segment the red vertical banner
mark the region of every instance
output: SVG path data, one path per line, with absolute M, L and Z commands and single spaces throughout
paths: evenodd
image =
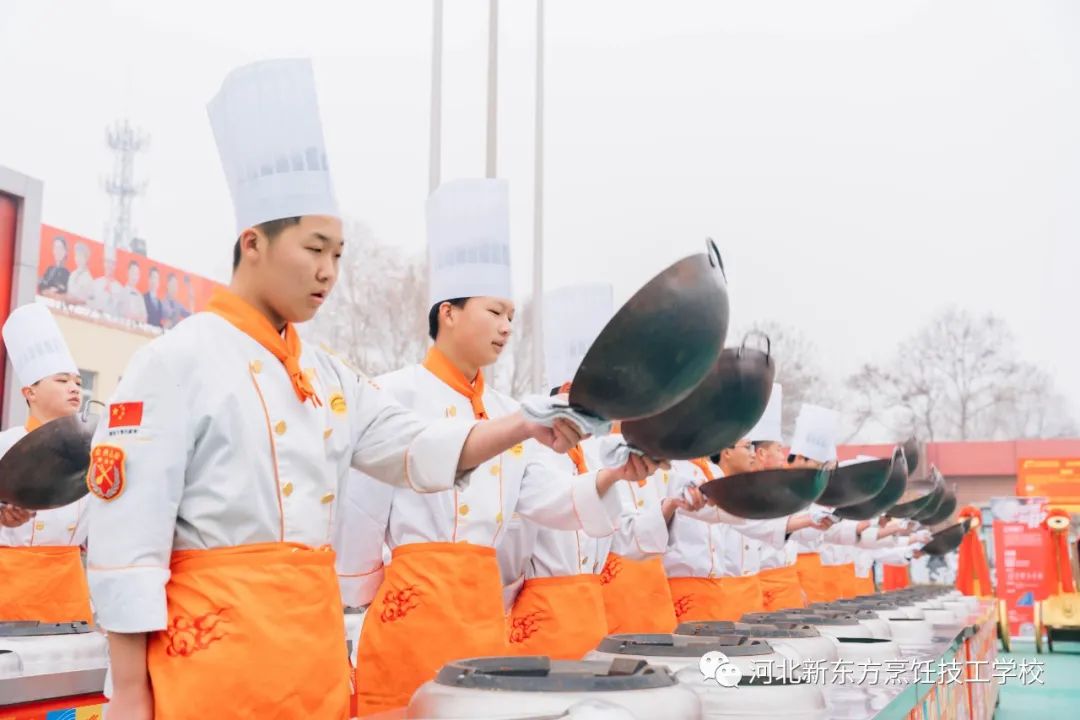
M 1046 514 L 1046 499 L 1038 497 L 991 498 L 997 595 L 1006 602 L 1010 635 L 1017 636 L 1033 634 L 1034 602 L 1045 598 L 1044 568 L 1050 557 L 1046 534 L 1040 525 Z
M 11 297 L 14 277 L 16 233 L 19 203 L 15 197 L 0 193 L 0 326 L 6 321 L 11 309 Z M 6 349 L 0 342 L 0 402 L 2 402 L 6 365 Z

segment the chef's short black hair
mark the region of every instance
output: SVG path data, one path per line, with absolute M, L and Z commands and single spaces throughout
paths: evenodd
M 713 455 L 709 456 L 709 460 L 715 465 L 719 465 L 721 457 L 720 453 L 718 453 Z
M 441 305 L 446 302 L 457 308 L 463 308 L 469 298 L 464 297 L 441 301 L 435 304 L 430 308 L 428 317 L 429 335 L 433 341 L 437 339 L 438 331 L 438 312 Z
M 298 216 L 267 221 L 253 226 L 266 235 L 269 240 L 274 240 L 282 231 L 291 226 L 298 225 L 302 219 Z M 241 253 L 240 242 L 239 236 L 234 244 L 233 257 L 233 271 L 235 272 L 239 265 Z

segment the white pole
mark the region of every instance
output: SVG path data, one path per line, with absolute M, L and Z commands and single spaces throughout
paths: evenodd
M 433 14 L 430 107 L 429 136 L 429 193 L 437 188 L 441 180 L 441 115 L 443 16 L 443 0 L 433 0 Z
M 544 378 L 543 327 L 543 160 L 544 74 L 544 0 L 537 0 L 536 77 L 535 86 L 534 198 L 533 297 L 532 307 L 533 313 L 532 383 L 534 391 L 542 391 Z
M 495 178 L 497 169 L 497 121 L 498 99 L 498 0 L 489 0 L 488 70 L 487 79 L 487 113 L 486 178 Z

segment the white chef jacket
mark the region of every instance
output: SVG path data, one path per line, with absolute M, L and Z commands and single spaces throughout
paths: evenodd
M 504 604 L 509 608 L 525 580 L 536 578 L 559 577 L 581 574 L 599 574 L 603 568 L 613 540 L 613 533 L 600 537 L 592 537 L 583 530 L 560 530 L 542 526 L 515 513 L 506 532 L 498 543 L 497 552 L 504 589 Z M 552 460 L 552 469 L 570 476 L 577 474 L 577 468 L 568 455 L 557 455 Z M 586 464 L 591 471 L 599 470 L 600 463 L 594 452 L 594 440 L 590 438 L 582 443 Z M 616 486 L 626 483 L 618 482 L 606 494 L 614 494 Z
M 323 404 L 300 401 L 283 364 L 258 342 L 215 313 L 196 314 L 136 352 L 110 402 L 110 411 L 120 403 L 142 403 L 141 422 L 135 427 L 111 427 L 108 413 L 95 431 L 93 446 L 114 445 L 125 452 L 125 488 L 111 500 L 91 498 L 88 580 L 101 626 L 110 631 L 136 633 L 166 628 L 165 586 L 169 576 L 170 555 L 174 549 L 204 549 L 282 541 L 322 547 L 330 542 L 340 483 L 352 465 L 386 482 L 406 484 L 425 492 L 452 489 L 457 479 L 456 462 L 474 422 L 471 418 L 430 422 L 405 409 L 327 351 L 305 342 L 299 360 Z
M 612 538 L 611 552 L 632 560 L 645 560 L 666 553 L 669 537 L 669 528 L 662 512 L 662 500 L 669 496 L 669 488 L 674 476 L 673 471 L 660 469 L 640 484 L 635 482 L 618 482 L 612 489 L 618 496 L 622 510 L 620 517 L 619 527 Z
M 343 536 L 360 530 L 368 538 L 383 533 L 390 549 L 407 544 L 437 542 L 465 542 L 498 548 L 514 513 L 543 526 L 570 531 L 581 529 L 593 537 L 609 536 L 617 526 L 620 508 L 617 497 L 609 491 L 602 499 L 596 492 L 594 471 L 578 476 L 559 468 L 557 454 L 530 440 L 477 467 L 469 476 L 468 486 L 426 495 L 401 488 L 373 497 L 370 489 L 377 483 L 370 479 L 346 487 L 344 504 L 336 533 L 337 567 L 344 605 L 359 607 L 370 603 L 383 578 L 383 551 L 369 543 L 341 542 Z M 374 379 L 376 385 L 422 417 L 473 417 L 471 402 L 419 363 Z M 516 413 L 518 402 L 485 385 L 482 400 L 489 419 Z
M 785 535 L 785 520 L 753 521 L 734 517 L 717 507 L 707 506 L 697 511 L 678 510 L 673 518 L 669 533 L 669 543 L 664 558 L 665 569 L 670 577 L 734 577 L 756 574 L 760 569 L 758 545 L 748 542 L 751 538 L 777 548 L 783 548 Z M 698 485 L 708 480 L 702 470 L 694 463 L 679 461 L 672 464 L 677 479 L 669 485 L 671 497 L 680 497 L 689 482 Z M 710 462 L 710 469 L 715 479 L 723 476 L 720 468 Z
M 79 546 L 85 543 L 87 533 L 86 508 L 89 501 L 85 497 L 77 501 L 59 508 L 37 511 L 35 516 L 25 523 L 15 528 L 0 527 L 0 547 L 55 546 Z M 6 454 L 17 442 L 28 434 L 24 426 L 15 426 L 0 433 L 0 457 Z

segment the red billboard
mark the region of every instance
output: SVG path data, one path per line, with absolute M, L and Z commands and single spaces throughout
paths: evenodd
M 43 224 L 41 231 L 37 294 L 57 301 L 69 308 L 80 308 L 90 316 L 118 323 L 153 328 L 168 329 L 184 318 L 203 309 L 213 291 L 219 284 L 208 279 L 128 251 L 118 250 L 107 256 L 105 246 L 99 242 Z

